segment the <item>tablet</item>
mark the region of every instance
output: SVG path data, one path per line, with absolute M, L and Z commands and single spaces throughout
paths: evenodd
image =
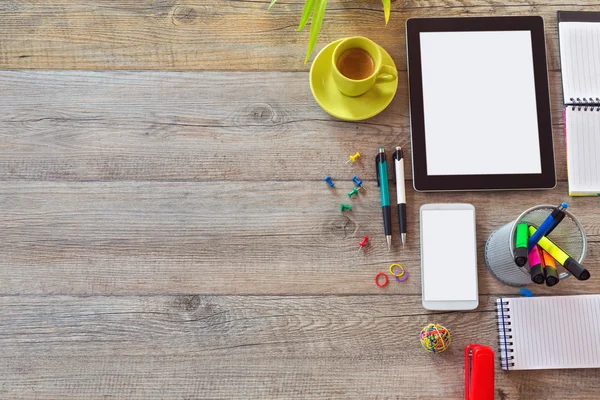
M 550 189 L 556 185 L 544 26 L 542 17 L 473 17 L 469 18 L 420 18 L 407 20 L 407 41 L 413 174 L 413 183 L 416 190 L 426 191 L 536 189 Z

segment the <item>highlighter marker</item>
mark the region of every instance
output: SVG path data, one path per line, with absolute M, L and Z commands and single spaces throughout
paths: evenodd
M 538 243 L 541 248 L 545 250 L 560 264 L 578 280 L 586 280 L 590 278 L 590 272 L 565 252 L 551 240 L 544 236 L 542 237 Z M 536 232 L 536 228 L 529 226 L 529 233 L 532 234 Z
M 527 248 L 528 234 L 528 225 L 521 223 L 517 225 L 515 236 L 515 263 L 520 267 L 524 266 L 527 262 L 528 252 Z
M 551 287 L 559 283 L 559 279 L 555 261 L 553 257 L 546 251 L 542 249 L 541 254 L 542 252 L 542 259 L 546 284 L 546 286 Z
M 539 250 L 538 246 L 534 246 L 529 253 L 528 258 L 529 262 L 531 279 L 533 283 L 540 284 L 544 284 L 544 275 L 543 268 L 541 262 Z
M 568 204 L 563 202 L 559 207 L 555 208 L 552 212 L 540 226 L 533 235 L 532 233 L 528 240 L 528 249 L 531 249 L 539 242 L 540 238 L 550 234 L 556 227 L 564 218 L 565 214 L 564 210 L 568 208 Z

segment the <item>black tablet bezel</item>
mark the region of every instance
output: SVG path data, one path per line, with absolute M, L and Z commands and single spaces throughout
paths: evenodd
M 529 16 L 525 17 L 471 17 L 449 18 L 416 18 L 407 20 L 407 44 L 411 129 L 413 176 L 413 185 L 417 191 L 490 190 L 533 189 L 550 189 L 556 187 L 556 180 L 547 63 L 546 48 L 543 19 L 538 16 Z M 542 172 L 538 174 L 457 175 L 428 175 L 424 122 L 423 88 L 422 79 L 420 41 L 420 32 L 460 32 L 463 31 L 531 31 L 539 138 Z M 515 151 L 525 152 L 515 144 Z

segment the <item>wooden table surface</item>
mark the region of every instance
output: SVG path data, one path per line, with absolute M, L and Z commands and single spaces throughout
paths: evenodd
M 392 3 L 391 23 L 385 28 L 381 3 L 376 0 L 331 0 L 315 53 L 331 40 L 350 35 L 366 35 L 388 50 L 399 67 L 399 92 L 390 107 L 379 116 L 361 123 L 341 122 L 324 113 L 313 100 L 308 83 L 308 67 L 303 62 L 309 31 L 294 32 L 303 6 L 301 0 L 282 0 L 267 14 L 267 0 L 52 0 L 0 1 L 0 244 L 0 398 L 35 399 L 131 398 L 135 399 L 332 398 L 462 399 L 463 393 L 463 347 L 472 341 L 496 347 L 494 302 L 499 295 L 517 296 L 519 290 L 497 283 L 484 268 L 483 246 L 493 229 L 517 216 L 518 211 L 536 204 L 570 201 L 570 208 L 581 220 L 591 242 L 586 264 L 594 276 L 589 282 L 563 281 L 556 289 L 534 288 L 536 295 L 599 293 L 600 223 L 598 198 L 568 198 L 556 18 L 557 10 L 600 10 L 588 0 L 434 0 L 400 0 Z M 409 16 L 542 15 L 546 22 L 558 186 L 552 191 L 419 194 L 408 190 L 409 236 L 407 248 L 386 252 L 372 160 L 378 145 L 410 147 L 404 26 Z M 421 307 L 418 208 L 431 202 L 470 202 L 477 209 L 480 307 L 472 312 L 427 312 Z M 507 372 L 496 371 L 497 399 L 597 399 L 600 389 L 599 370 Z M 432 320 L 447 326 L 455 339 L 447 353 L 434 356 L 419 348 L 418 331 Z M 412 275 L 407 283 L 377 289 L 372 277 L 393 262 L 401 262 Z M 337 208 L 356 173 L 369 190 L 353 201 L 354 211 L 342 215 Z M 371 236 L 371 246 L 360 254 L 357 243 L 365 235 Z M 348 154 L 363 153 L 362 163 L 345 165 Z M 332 175 L 339 189 L 329 190 L 321 178 Z M 407 187 L 411 188 L 411 169 L 406 170 Z

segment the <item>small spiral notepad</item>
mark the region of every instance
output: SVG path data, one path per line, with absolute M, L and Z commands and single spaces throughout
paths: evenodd
M 567 145 L 567 158 L 569 189 L 569 194 L 573 196 L 582 195 L 600 195 L 600 12 L 558 12 L 561 64 L 563 85 L 564 103 L 567 107 L 565 111 L 565 133 Z
M 600 368 L 600 299 L 600 295 L 582 295 L 580 296 L 565 296 L 522 298 L 501 298 L 497 300 L 497 308 L 500 360 L 502 369 L 507 370 L 585 368 Z

